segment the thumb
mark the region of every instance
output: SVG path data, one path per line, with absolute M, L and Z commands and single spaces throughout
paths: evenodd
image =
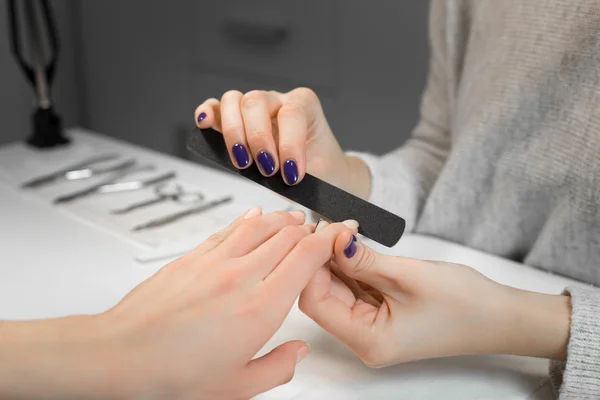
M 277 347 L 267 354 L 251 361 L 247 364 L 242 380 L 250 398 L 273 388 L 289 382 L 293 378 L 296 366 L 303 359 L 307 356 L 310 350 L 308 344 L 302 341 L 289 341 Z
M 344 232 L 337 237 L 335 245 L 335 259 L 336 263 L 342 272 L 351 278 L 369 285 L 376 289 L 389 294 L 397 291 L 396 279 L 399 272 L 395 267 L 399 261 L 394 257 L 381 254 L 373 250 L 359 241 L 357 236 L 348 232 Z

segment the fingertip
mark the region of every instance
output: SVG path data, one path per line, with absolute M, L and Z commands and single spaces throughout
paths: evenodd
M 355 233 L 357 233 L 358 232 L 359 224 L 356 220 L 347 220 L 343 222 L 344 225 L 350 229 Z
M 297 350 L 297 353 L 296 364 L 298 364 L 308 356 L 310 352 L 310 346 L 308 343 L 304 342 L 302 346 Z
M 320 218 L 315 227 L 314 233 L 315 231 L 315 233 L 320 231 L 326 228 L 329 224 L 328 222 L 321 218 Z
M 304 211 L 300 210 L 292 210 L 294 211 L 290 211 L 290 213 L 298 222 L 302 224 L 304 223 L 306 219 L 306 215 Z
M 317 223 L 310 223 L 305 225 L 309 232 L 314 233 L 317 226 Z
M 211 126 L 214 119 L 211 113 L 203 104 L 196 109 L 195 114 L 195 121 L 197 126 L 201 129 L 205 129 Z
M 253 207 L 244 214 L 243 219 L 247 219 L 262 215 L 262 209 L 260 206 L 257 206 Z
M 336 240 L 334 249 L 336 260 L 345 260 L 351 257 L 347 257 L 345 252 L 348 247 L 355 241 L 357 241 L 357 238 L 353 231 L 347 228 L 346 230 L 339 234 Z
M 253 164 L 253 160 L 246 146 L 242 143 L 237 143 L 232 146 L 230 153 L 232 164 L 239 170 L 244 170 L 248 168 Z
M 288 159 L 282 163 L 281 172 L 283 178 L 285 183 L 290 186 L 296 185 L 301 181 L 300 176 L 298 163 L 293 159 Z

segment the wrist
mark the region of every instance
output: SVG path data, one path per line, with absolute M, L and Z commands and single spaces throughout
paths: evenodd
M 4 322 L 0 334 L 0 398 L 52 398 L 61 399 L 98 397 L 109 398 L 110 380 L 110 370 L 104 337 L 102 316 L 75 316 L 48 320 Z
M 505 294 L 501 310 L 494 322 L 497 334 L 493 346 L 497 353 L 535 357 L 559 360 L 565 360 L 570 328 L 570 297 L 561 295 L 552 295 L 532 292 L 504 286 Z
M 352 155 L 346 157 L 347 168 L 350 173 L 348 175 L 349 179 L 348 186 L 350 192 L 363 199 L 368 200 L 371 189 L 371 172 L 368 166 L 361 158 Z

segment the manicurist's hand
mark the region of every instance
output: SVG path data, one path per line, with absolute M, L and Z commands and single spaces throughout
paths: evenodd
M 335 224 L 314 234 L 314 226 L 304 225 L 305 215 L 301 212 L 278 212 L 262 216 L 259 209 L 252 209 L 226 229 L 214 235 L 191 252 L 164 267 L 136 288 L 114 307 L 101 315 L 74 317 L 48 321 L 6 322 L 0 331 L 0 397 L 17 398 L 183 399 L 246 399 L 289 381 L 293 376 L 296 364 L 310 353 L 307 344 L 301 341 L 286 342 L 261 358 L 252 359 L 280 326 L 300 293 L 317 270 L 331 259 L 336 238 L 339 234 L 353 231 L 343 224 Z
M 195 121 L 200 128 L 211 127 L 223 133 L 233 164 L 241 169 L 248 168 L 255 162 L 263 175 L 271 176 L 280 171 L 282 178 L 288 185 L 294 185 L 301 181 L 307 172 L 364 198 L 368 196 L 370 188 L 370 178 L 368 167 L 358 158 L 345 156 L 328 124 L 318 97 L 311 89 L 299 88 L 286 93 L 256 90 L 244 94 L 234 90 L 225 93 L 220 100 L 208 99 L 195 110 Z
M 501 285 L 488 279 L 473 269 L 463 265 L 419 260 L 379 254 L 361 243 L 349 232 L 344 232 L 336 238 L 334 262 L 318 271 L 300 297 L 299 308 L 323 328 L 348 346 L 369 366 L 380 367 L 415 360 L 456 355 L 501 353 L 557 359 L 564 359 L 569 332 L 570 306 L 568 297 L 532 293 Z M 323 222 L 317 228 L 318 232 L 322 227 Z

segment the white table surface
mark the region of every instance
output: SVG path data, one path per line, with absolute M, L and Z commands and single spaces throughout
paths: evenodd
M 47 200 L 25 193 L 5 175 L 0 182 L 0 319 L 23 319 L 53 317 L 79 313 L 93 313 L 103 311 L 116 303 L 129 291 L 164 265 L 170 259 L 141 263 L 133 258 L 144 247 L 105 229 L 101 229 L 50 204 Z M 311 355 L 299 365 L 293 382 L 257 397 L 263 399 L 506 399 L 548 398 L 547 380 L 547 361 L 522 357 L 498 356 L 457 357 L 412 363 L 376 370 L 368 369 L 348 350 L 294 308 L 280 330 L 265 347 L 265 352 L 286 340 L 303 339 L 311 345 Z M 572 281 L 454 244 L 427 237 L 405 235 L 394 249 L 386 249 L 373 244 L 378 249 L 390 253 L 419 258 L 458 262 L 472 266 L 493 280 L 520 288 L 556 294 Z M 286 207 L 288 203 L 259 186 L 208 168 L 80 130 L 71 130 L 75 140 L 98 149 L 111 149 L 141 157 L 176 170 L 186 179 L 214 189 L 243 191 L 246 201 L 264 206 L 267 210 Z M 19 145 L 0 147 L 0 156 L 7 150 Z

